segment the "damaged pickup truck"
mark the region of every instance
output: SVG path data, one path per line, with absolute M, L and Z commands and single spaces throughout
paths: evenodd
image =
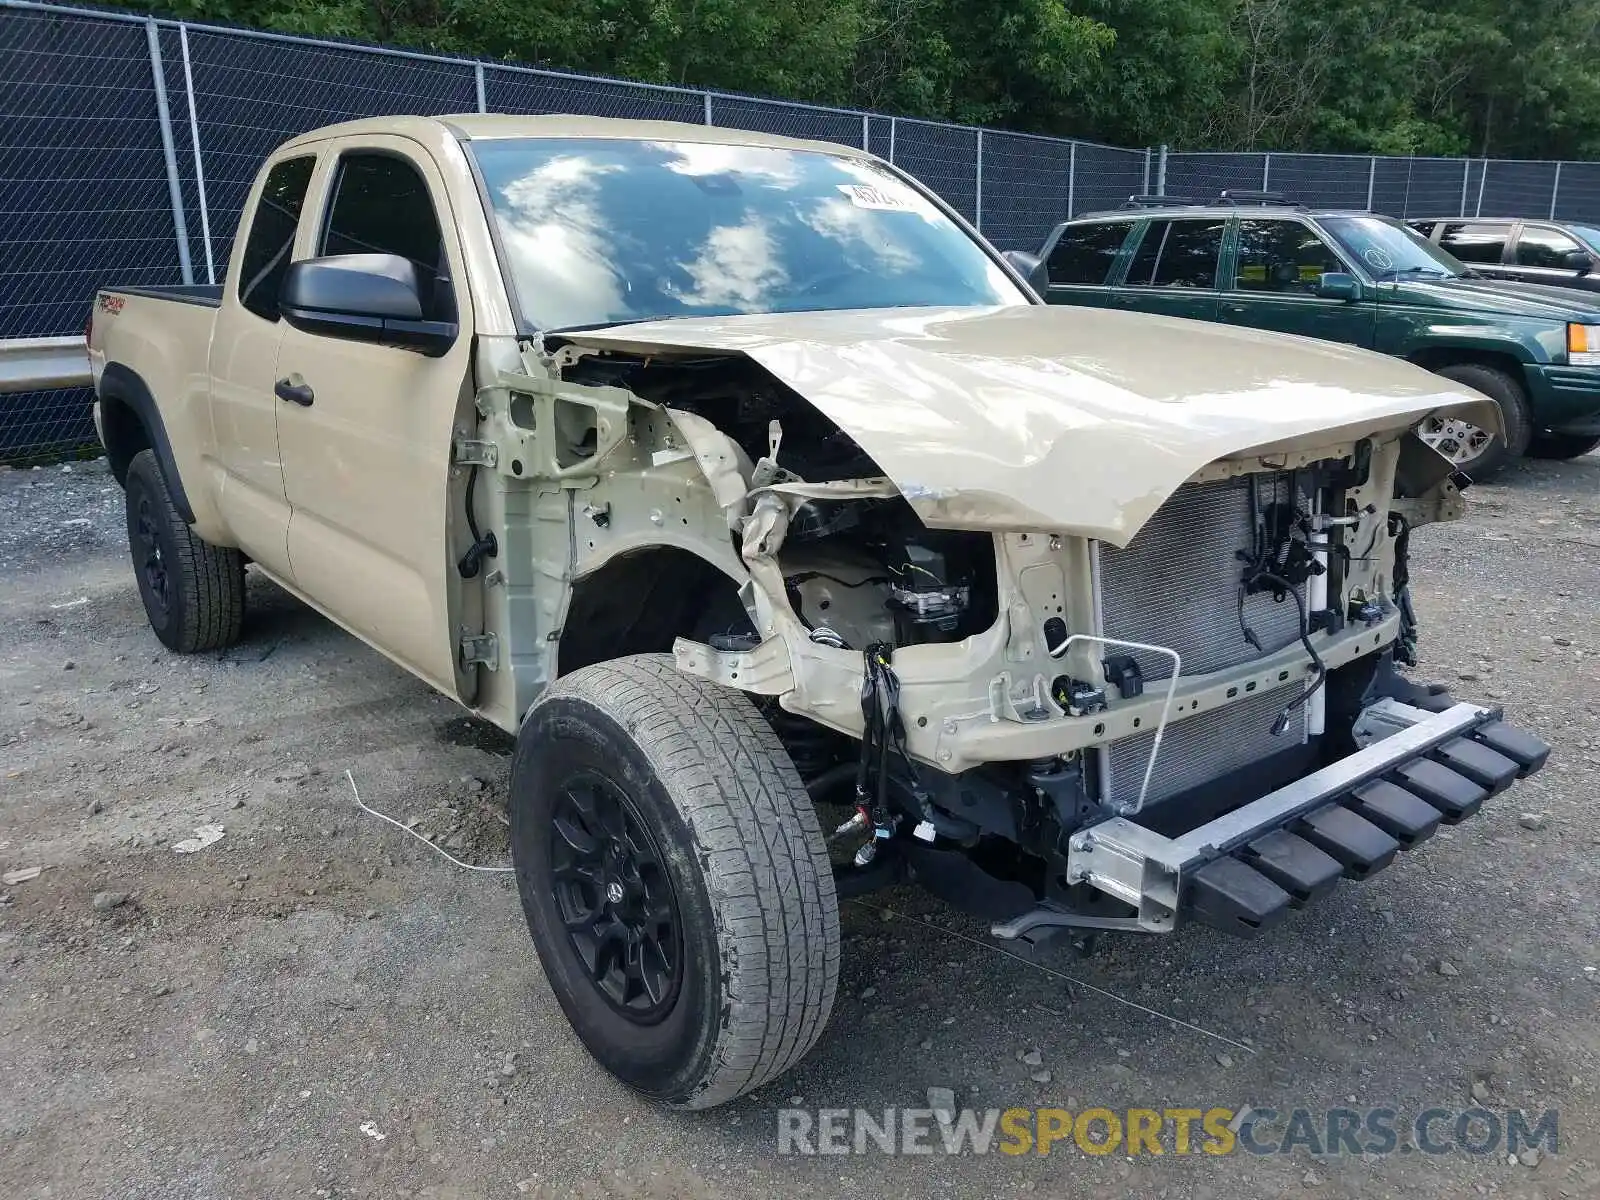
M 1188 921 L 1251 937 L 1344 879 L 1365 879 L 1544 762 L 1549 749 L 1486 708 L 1403 679 L 1418 636 L 1406 589 L 1410 531 L 1462 512 L 1452 467 L 1413 433 L 1422 420 L 1454 416 L 1497 429 L 1498 410 L 1479 394 L 1394 359 L 1317 342 L 1173 319 L 1042 305 L 1021 274 L 915 180 L 862 151 L 723 129 L 582 119 L 469 116 L 361 122 L 307 133 L 272 154 L 251 191 L 222 287 L 100 291 L 89 336 L 100 432 L 126 496 L 134 568 L 151 625 L 174 652 L 216 650 L 241 636 L 246 562 L 462 705 L 516 736 L 509 810 L 520 898 L 551 989 L 594 1058 L 641 1093 L 687 1107 L 711 1107 L 772 1080 L 816 1043 L 833 1003 L 839 967 L 839 898 L 913 879 L 1015 942 L 1108 929 L 1164 935 Z

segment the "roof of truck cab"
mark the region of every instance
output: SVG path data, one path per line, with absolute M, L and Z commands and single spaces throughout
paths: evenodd
M 612 139 L 675 142 L 690 142 L 814 151 L 863 158 L 874 157 L 857 146 L 685 122 L 632 120 L 570 115 L 524 115 L 467 113 L 435 116 L 396 116 L 364 119 L 317 128 L 285 143 L 286 147 L 338 137 L 384 134 L 404 136 L 428 132 L 435 135 L 442 128 L 465 141 L 517 138 L 582 139 Z

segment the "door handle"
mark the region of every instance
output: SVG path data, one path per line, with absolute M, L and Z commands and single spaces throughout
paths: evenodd
M 310 385 L 302 383 L 298 384 L 293 383 L 287 378 L 276 380 L 274 391 L 277 398 L 304 407 L 310 407 L 314 400 L 314 393 Z

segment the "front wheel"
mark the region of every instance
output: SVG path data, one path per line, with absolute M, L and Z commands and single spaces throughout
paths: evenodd
M 1496 402 L 1501 411 L 1505 434 L 1504 438 L 1456 418 L 1430 417 L 1416 430 L 1422 440 L 1450 460 L 1456 468 L 1476 482 L 1487 481 L 1526 452 L 1533 431 L 1528 401 L 1521 383 L 1506 372 L 1488 365 L 1468 362 L 1450 364 L 1437 369 L 1438 374 L 1477 390 Z
M 603 1067 L 648 1097 L 686 1108 L 709 1108 L 759 1087 L 796 1064 L 819 1038 L 835 998 L 840 953 L 837 902 L 828 857 L 807 792 L 772 729 L 744 694 L 683 674 L 666 655 L 639 655 L 588 666 L 554 683 L 531 710 L 519 734 L 511 775 L 511 835 L 518 885 L 529 928 L 551 987 L 581 1041 Z

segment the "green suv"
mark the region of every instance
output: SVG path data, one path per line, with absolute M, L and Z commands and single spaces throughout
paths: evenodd
M 1484 479 L 1520 455 L 1571 458 L 1600 446 L 1600 302 L 1568 289 L 1483 279 L 1397 220 L 1365 212 L 1308 210 L 1264 193 L 1226 194 L 1215 204 L 1178 204 L 1167 198 L 1133 197 L 1125 208 L 1066 221 L 1050 234 L 1031 277 L 1052 303 L 1101 306 L 1234 324 L 1344 342 L 1405 358 L 1484 393 L 1499 403 L 1505 417 L 1505 440 L 1457 421 L 1432 421 L 1421 432 L 1471 478 Z

